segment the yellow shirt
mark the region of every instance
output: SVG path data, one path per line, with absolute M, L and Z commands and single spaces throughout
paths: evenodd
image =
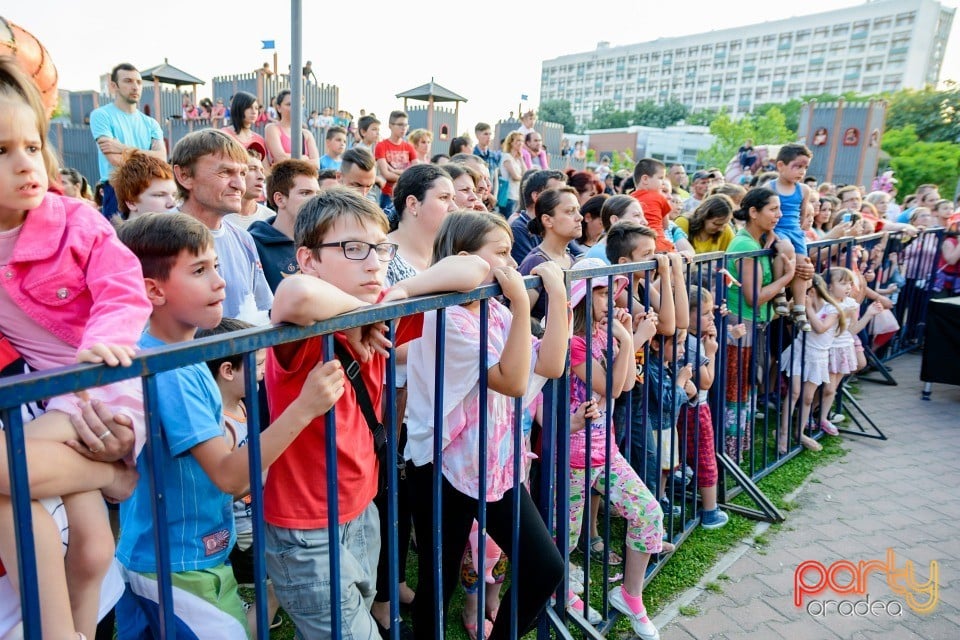
M 696 254 L 720 251 L 725 251 L 735 236 L 735 233 L 731 225 L 726 225 L 723 231 L 715 238 L 700 239 L 690 236 L 689 229 L 690 219 L 684 216 L 680 216 L 674 222 L 687 234 Z

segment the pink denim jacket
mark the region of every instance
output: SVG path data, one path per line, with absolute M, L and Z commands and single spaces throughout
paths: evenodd
M 8 265 L 2 268 L 0 282 L 13 301 L 41 326 L 79 351 L 99 342 L 135 346 L 150 316 L 152 305 L 147 297 L 140 263 L 136 256 L 119 241 L 111 224 L 97 211 L 79 200 L 48 192 L 39 207 L 28 212 Z

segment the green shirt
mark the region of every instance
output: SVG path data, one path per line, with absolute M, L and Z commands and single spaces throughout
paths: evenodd
M 764 322 L 769 322 L 771 314 L 769 302 L 760 306 L 758 316 L 754 318 L 754 309 L 744 299 L 741 311 L 741 295 L 740 286 L 732 283 L 728 291 L 726 303 L 731 313 L 745 320 Z M 741 229 L 727 247 L 727 255 L 742 252 L 758 251 L 763 248 L 745 229 Z M 762 279 L 756 288 L 757 292 L 773 281 L 772 263 L 769 256 L 761 256 L 753 259 L 759 262 Z M 727 269 L 738 282 L 743 282 L 741 271 L 741 261 L 730 255 L 727 260 Z

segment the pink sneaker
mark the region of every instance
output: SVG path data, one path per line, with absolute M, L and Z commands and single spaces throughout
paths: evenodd
M 819 425 L 823 432 L 829 435 L 834 436 L 839 435 L 839 431 L 835 425 L 828 420 L 821 420 Z

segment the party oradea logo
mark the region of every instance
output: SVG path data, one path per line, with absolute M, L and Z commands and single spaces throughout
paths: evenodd
M 932 560 L 929 565 L 928 579 L 924 582 L 918 581 L 912 560 L 905 560 L 902 567 L 898 566 L 894 549 L 888 547 L 885 560 L 862 560 L 855 562 L 848 560 L 839 560 L 827 566 L 818 561 L 808 560 L 799 564 L 794 575 L 794 603 L 797 608 L 805 608 L 810 615 L 821 617 L 836 615 L 850 617 L 903 616 L 905 606 L 917 614 L 930 614 L 938 603 L 938 563 Z M 875 599 L 868 591 L 868 577 L 874 573 L 884 576 L 887 584 L 897 598 L 885 599 Z M 828 599 L 829 593 L 850 597 L 839 599 Z

